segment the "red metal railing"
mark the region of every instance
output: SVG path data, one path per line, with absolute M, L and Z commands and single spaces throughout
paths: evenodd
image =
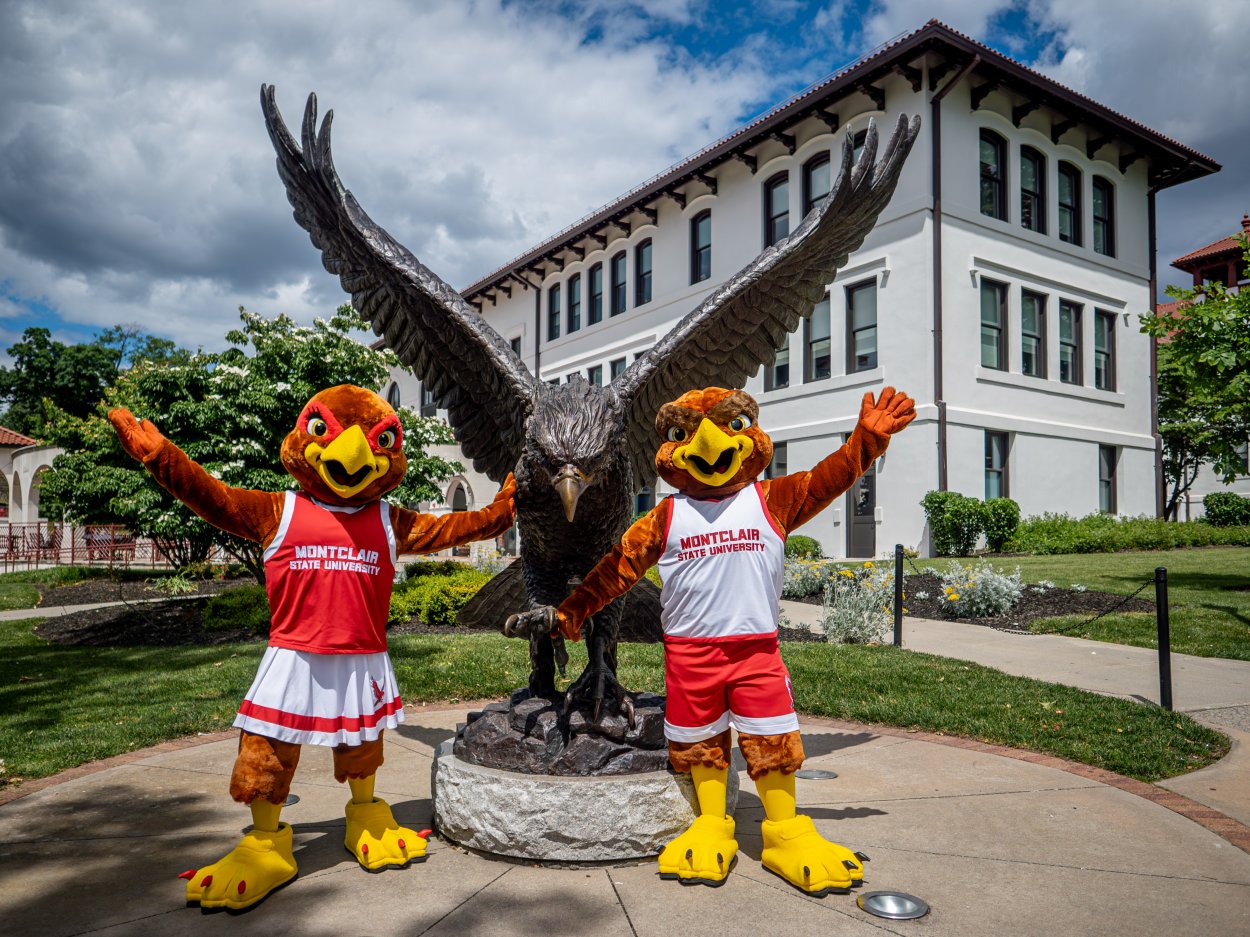
M 121 525 L 95 525 L 75 526 L 50 522 L 0 524 L 0 570 L 9 571 L 59 565 L 80 565 L 114 567 L 168 568 L 174 565 L 158 544 L 149 539 L 136 537 Z M 209 561 L 224 562 L 222 558 L 214 556 Z

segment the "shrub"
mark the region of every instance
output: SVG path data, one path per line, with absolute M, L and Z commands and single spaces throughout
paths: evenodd
M 468 568 L 464 563 L 454 560 L 421 560 L 408 563 L 404 567 L 404 581 L 427 576 L 447 576 L 456 574 Z
M 255 635 L 268 636 L 270 624 L 270 609 L 264 587 L 259 585 L 250 585 L 231 589 L 214 596 L 205 603 L 202 614 L 202 628 L 207 631 L 226 631 L 245 630 Z
M 985 514 L 982 502 L 955 492 L 934 490 L 927 492 L 921 502 L 929 524 L 933 550 L 936 555 L 966 555 L 972 552 L 984 525 Z
M 1020 519 L 1020 510 L 1018 504 L 1010 498 L 1002 497 L 988 500 L 983 504 L 984 531 L 988 547 L 991 551 L 1000 552 L 1017 529 Z
M 1063 514 L 1047 513 L 1023 520 L 1007 546 L 1010 550 L 1043 555 L 1052 554 L 1108 552 L 1135 550 L 1159 550 L 1214 545 L 1250 545 L 1250 526 L 1220 527 L 1206 522 L 1173 522 L 1151 517 L 1123 518 L 1097 513 L 1079 519 Z
M 792 535 L 785 540 L 785 556 L 789 559 L 819 559 L 823 557 L 823 551 L 819 542 L 810 536 L 802 535 Z
M 834 562 L 817 559 L 786 559 L 784 565 L 782 597 L 791 599 L 802 598 L 820 594 L 826 582 L 837 572 L 838 566 Z
M 893 622 L 893 604 L 894 582 L 893 570 L 887 565 L 877 566 L 871 561 L 856 569 L 841 569 L 825 584 L 821 623 L 826 641 L 831 643 L 864 644 L 882 641 Z
M 1205 495 L 1203 499 L 1206 520 L 1211 524 L 1218 526 L 1237 526 L 1250 525 L 1250 499 L 1231 492 L 1218 492 Z
M 448 574 L 424 572 L 406 581 L 393 591 L 388 618 L 391 623 L 403 622 L 415 617 L 432 626 L 454 626 L 459 611 L 492 576 L 457 562 L 454 571 Z
M 1018 566 L 1013 574 L 1008 575 L 990 565 L 986 560 L 979 560 L 976 564 L 965 566 L 957 561 L 952 561 L 942 576 L 943 593 L 939 598 L 943 611 L 957 617 L 985 617 L 1004 614 L 1016 605 L 1024 591 Z

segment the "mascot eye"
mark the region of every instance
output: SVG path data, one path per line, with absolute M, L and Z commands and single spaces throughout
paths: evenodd
M 688 434 L 684 428 L 674 426 L 668 429 L 666 435 L 667 440 L 674 442 L 680 442 L 686 439 Z
M 317 416 L 313 416 L 308 421 L 306 425 L 306 429 L 309 434 L 316 437 L 324 436 L 328 431 L 328 426 L 325 420 Z
M 385 430 L 377 437 L 377 443 L 379 447 L 389 449 L 395 445 L 396 441 L 396 434 L 394 430 Z
M 745 414 L 741 414 L 728 423 L 729 428 L 737 432 L 741 432 L 749 428 L 752 424 L 751 418 Z

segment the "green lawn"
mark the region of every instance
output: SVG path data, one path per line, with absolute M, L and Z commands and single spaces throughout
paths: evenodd
M 1078 582 L 1091 589 L 1129 595 L 1145 580 L 1153 578 L 1156 565 L 1168 568 L 1171 645 L 1174 651 L 1200 656 L 1250 660 L 1250 548 L 1224 547 L 1160 552 L 1064 555 L 1011 558 L 994 562 L 1008 570 L 1018 564 L 1027 582 L 1049 579 L 1064 587 Z M 1154 613 L 1114 613 L 1078 630 L 1074 627 L 1089 616 L 1068 616 L 1035 622 L 1032 630 L 1044 632 L 1058 631 L 1080 637 L 1149 648 L 1157 647 L 1157 631 Z M 1154 586 L 1149 584 L 1141 597 L 1154 601 Z
M 1209 764 L 1227 752 L 1227 739 L 1183 716 L 1148 706 L 1009 675 L 971 664 L 889 647 L 786 645 L 783 652 L 793 675 L 801 712 L 955 734 L 1064 756 L 1148 781 L 1179 774 Z M 171 738 L 228 728 L 263 649 L 260 643 L 188 648 L 66 648 L 50 646 L 31 635 L 32 621 L 0 623 L 0 751 L 8 777 L 37 777 Z M 500 698 L 525 681 L 528 670 L 528 645 L 493 635 L 400 637 L 392 641 L 392 654 L 406 701 Z M 663 692 L 662 648 L 628 645 L 622 647 L 620 674 L 628 687 Z M 584 646 L 573 645 L 570 673 L 576 675 L 584 664 Z

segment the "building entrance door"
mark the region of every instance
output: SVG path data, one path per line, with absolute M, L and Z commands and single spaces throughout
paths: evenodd
M 848 531 L 847 556 L 857 558 L 871 558 L 876 555 L 875 494 L 875 460 L 870 469 L 856 481 L 847 494 L 847 515 L 849 519 Z

